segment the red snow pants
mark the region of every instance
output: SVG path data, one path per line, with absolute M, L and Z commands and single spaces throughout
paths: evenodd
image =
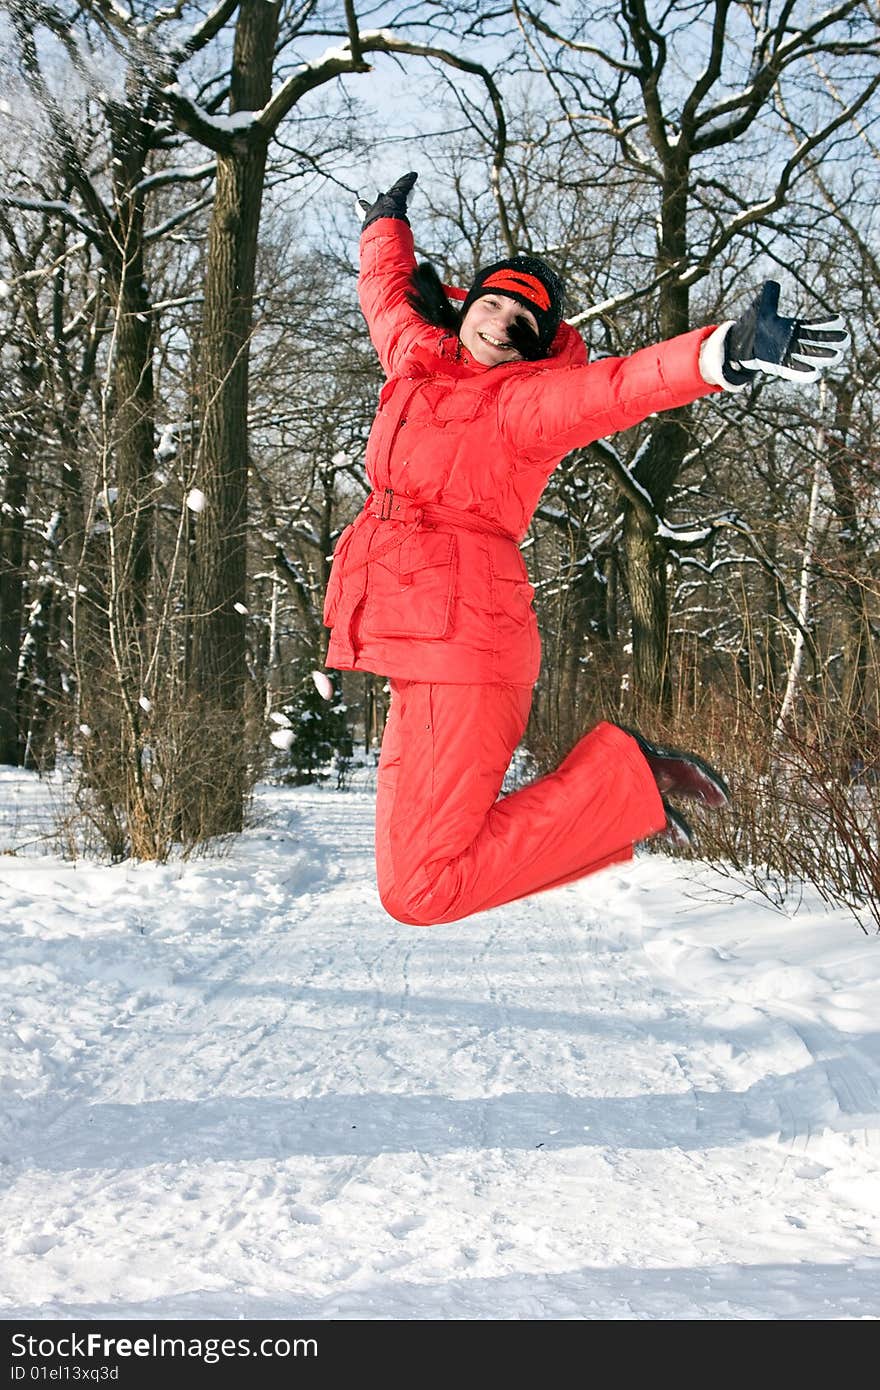
M 615 725 L 602 722 L 581 739 L 556 770 L 514 793 L 497 799 L 510 759 L 524 732 L 531 704 L 531 689 L 508 684 L 447 685 L 391 679 L 392 697 L 378 768 L 376 843 L 377 876 L 381 901 L 391 916 L 410 925 L 431 925 L 451 921 L 582 877 L 612 863 L 630 859 L 634 843 L 664 828 L 667 819 L 654 779 L 634 740 Z

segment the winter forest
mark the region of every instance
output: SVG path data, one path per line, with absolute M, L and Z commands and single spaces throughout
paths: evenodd
M 880 30 L 873 0 L 695 0 L 673 5 L 641 0 L 431 0 L 418 4 L 260 0 L 4 0 L 0 8 L 0 763 L 48 772 L 63 760 L 76 787 L 65 837 L 78 854 L 158 860 L 242 829 L 257 779 L 345 781 L 379 747 L 387 698 L 382 678 L 324 671 L 327 633 L 320 618 L 333 545 L 367 496 L 362 454 L 383 379 L 356 301 L 358 194 L 371 200 L 405 170 L 420 171 L 409 209 L 418 251 L 451 285 L 468 285 L 479 265 L 524 249 L 547 257 L 567 280 L 566 317 L 586 336 L 592 356 L 615 355 L 742 312 L 764 279 L 779 279 L 788 313 L 843 314 L 854 340 L 846 360 L 818 384 L 797 389 L 765 378 L 735 398 L 712 397 L 570 455 L 551 479 L 525 546 L 545 658 L 526 741 L 531 768 L 550 767 L 595 718 L 638 719 L 645 730 L 705 751 L 737 788 L 736 810 L 702 826 L 701 853 L 766 883 L 806 880 L 831 900 L 880 921 L 880 627 L 876 423 L 880 404 L 878 204 L 880 181 Z

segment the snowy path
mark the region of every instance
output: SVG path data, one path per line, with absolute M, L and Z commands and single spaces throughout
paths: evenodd
M 654 856 L 538 899 L 430 931 L 398 926 L 381 911 L 372 881 L 370 794 L 279 788 L 262 794 L 262 825 L 243 836 L 228 857 L 179 865 L 99 867 L 25 856 L 0 856 L 3 997 L 0 1006 L 0 1316 L 55 1318 L 833 1318 L 880 1317 L 880 941 L 817 906 L 790 919 L 750 900 L 723 901 L 710 893 L 712 873 Z M 0 789 L 6 800 L 36 795 L 8 774 Z

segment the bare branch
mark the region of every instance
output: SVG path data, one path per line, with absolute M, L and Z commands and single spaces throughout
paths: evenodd
M 0 207 L 12 207 L 30 211 L 45 213 L 63 222 L 78 231 L 99 248 L 104 244 L 102 233 L 86 220 L 78 215 L 70 205 L 58 200 L 36 199 L 0 192 Z
M 491 173 L 490 177 L 503 236 L 508 246 L 514 250 L 514 240 L 500 186 L 500 174 L 505 162 L 507 143 L 507 127 L 501 95 L 492 75 L 484 65 L 464 58 L 445 49 L 400 39 L 388 31 L 367 31 L 360 36 L 364 51 L 382 51 L 403 53 L 437 60 L 448 66 L 479 77 L 485 85 L 493 110 L 496 132 Z
M 767 198 L 743 210 L 728 222 L 721 233 L 710 244 L 702 256 L 691 267 L 679 274 L 680 283 L 690 285 L 703 277 L 730 241 L 747 227 L 763 221 L 772 213 L 783 206 L 794 175 L 807 163 L 808 157 L 816 148 L 826 142 L 833 133 L 852 119 L 853 115 L 865 106 L 880 86 L 879 72 L 854 101 L 823 127 L 801 141 L 781 171 L 774 192 Z
M 616 59 L 604 49 L 568 38 L 552 28 L 537 14 L 518 0 L 514 0 L 513 10 L 521 29 L 525 32 L 522 16 L 526 16 L 533 27 L 544 36 L 551 39 L 562 47 L 600 59 L 602 62 L 620 72 L 636 76 L 640 73 L 639 65 Z
M 709 58 L 705 69 L 693 87 L 682 108 L 681 125 L 684 138 L 690 143 L 693 136 L 697 113 L 700 103 L 712 88 L 720 76 L 724 52 L 726 23 L 730 7 L 730 0 L 716 0 Z
M 160 239 L 201 211 L 211 206 L 213 200 L 212 195 L 207 195 L 188 205 L 144 234 L 144 242 L 149 243 Z
M 353 0 L 345 0 L 345 10 L 349 36 L 349 43 L 353 60 L 356 65 L 361 63 L 362 59 L 360 38 L 358 21 Z
M 189 57 L 204 49 L 207 45 L 221 30 L 231 17 L 237 7 L 238 0 L 221 0 L 205 18 L 201 24 L 194 29 L 179 51 L 180 57 Z M 159 12 L 151 28 L 163 17 L 170 17 L 170 11 Z M 181 0 L 181 6 L 186 1 Z
M 16 4 L 10 11 L 18 39 L 25 71 L 36 89 L 50 120 L 53 136 L 61 149 L 66 169 L 90 216 L 91 222 L 83 221 L 79 229 L 91 239 L 98 241 L 109 234 L 111 215 L 86 172 L 70 135 L 67 122 L 45 82 L 34 39 L 33 21 L 23 5 Z
M 169 185 L 197 181 L 207 177 L 213 177 L 216 172 L 216 161 L 210 161 L 188 169 L 177 167 L 160 171 L 144 178 L 133 187 L 133 194 L 143 193 Z

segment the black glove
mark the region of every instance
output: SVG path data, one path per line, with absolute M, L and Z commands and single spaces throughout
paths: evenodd
M 357 198 L 357 207 L 364 216 L 362 230 L 378 219 L 388 217 L 404 221 L 409 225 L 406 210 L 407 199 L 418 177 L 417 172 L 410 172 L 399 178 L 387 192 L 380 194 L 372 204 L 361 198 Z
M 731 326 L 724 343 L 723 375 L 730 385 L 741 386 L 751 380 L 757 371 L 803 384 L 815 383 L 821 370 L 839 364 L 850 339 L 839 316 L 829 320 L 810 322 L 777 315 L 780 287 L 776 281 L 766 281 L 750 308 Z
M 547 353 L 540 340 L 539 336 L 523 316 L 518 315 L 507 325 L 507 335 L 508 339 L 523 360 L 530 361 L 539 360 L 546 357 Z

